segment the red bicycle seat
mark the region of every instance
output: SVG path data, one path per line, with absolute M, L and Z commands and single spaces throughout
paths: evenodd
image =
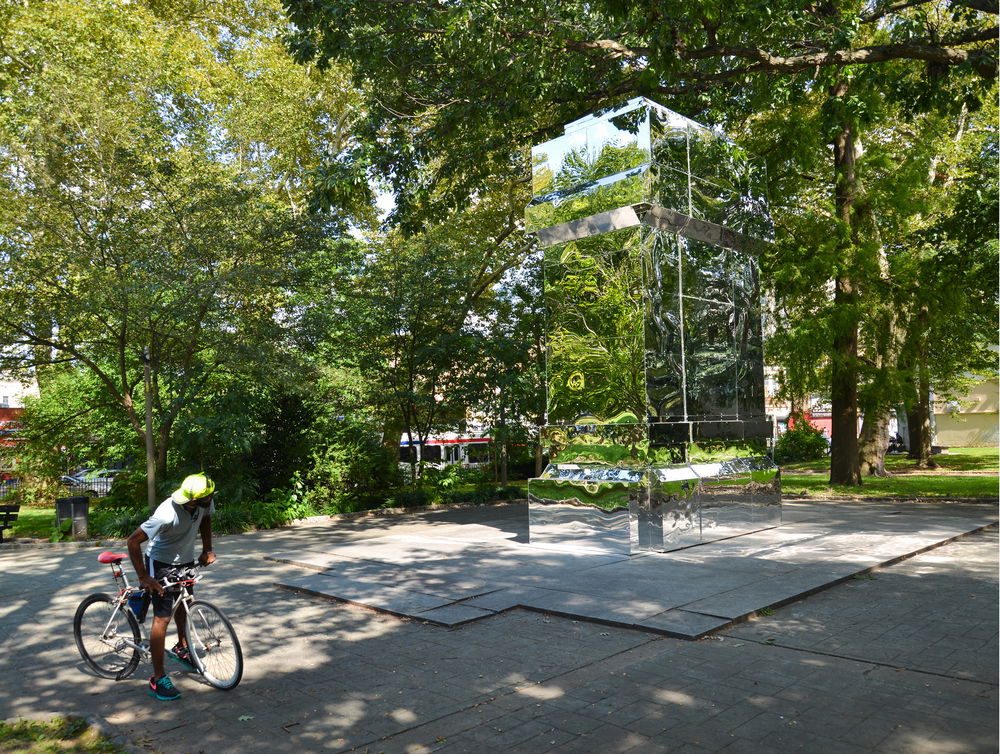
M 103 564 L 111 564 L 118 563 L 124 559 L 128 558 L 128 554 L 118 554 L 108 551 L 104 551 L 98 557 L 98 561 Z

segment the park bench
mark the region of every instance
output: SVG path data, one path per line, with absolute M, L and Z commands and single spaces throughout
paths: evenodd
M 0 543 L 2 543 L 4 530 L 8 528 L 12 528 L 14 523 L 18 517 L 20 506 L 19 504 L 0 504 Z

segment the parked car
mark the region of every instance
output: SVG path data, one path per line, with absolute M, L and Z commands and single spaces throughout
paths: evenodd
M 109 494 L 115 479 L 124 470 L 116 469 L 101 469 L 97 470 L 85 470 L 72 475 L 62 476 L 62 482 L 70 492 L 76 495 L 85 495 L 89 497 L 103 497 Z

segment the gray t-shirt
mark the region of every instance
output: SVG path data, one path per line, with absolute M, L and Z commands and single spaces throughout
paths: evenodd
M 182 504 L 175 503 L 171 497 L 158 506 L 150 517 L 140 526 L 149 539 L 147 554 L 154 560 L 175 565 L 194 561 L 194 544 L 201 523 L 205 515 L 212 515 L 215 511 L 214 500 L 207 509 L 198 506 L 193 514 L 189 514 Z

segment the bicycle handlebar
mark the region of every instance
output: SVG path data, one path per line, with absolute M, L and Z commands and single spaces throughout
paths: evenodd
M 180 587 L 192 585 L 203 578 L 204 574 L 199 571 L 206 566 L 195 566 L 170 569 L 162 579 L 158 580 L 165 590 L 174 587 Z

